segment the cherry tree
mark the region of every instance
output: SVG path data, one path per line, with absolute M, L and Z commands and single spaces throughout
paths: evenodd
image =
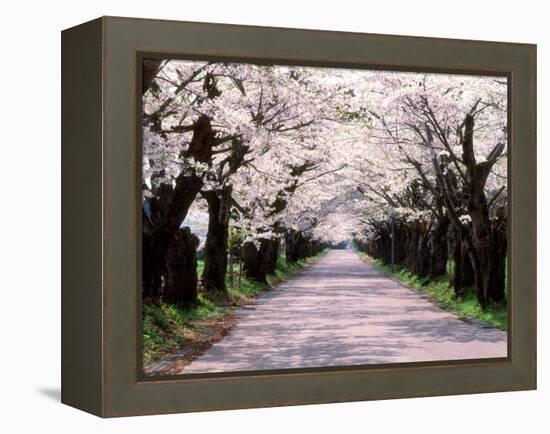
M 208 216 L 208 230 L 204 250 L 205 266 L 201 281 L 205 289 L 225 290 L 229 228 L 234 225 L 243 235 L 241 251 L 248 277 L 261 281 L 275 271 L 282 240 L 289 262 L 317 252 L 321 246 L 354 238 L 358 245 L 387 262 L 405 264 L 418 275 L 434 278 L 446 273 L 450 244 L 455 264 L 454 286 L 458 290 L 475 282 L 481 305 L 502 300 L 504 279 L 506 182 L 507 85 L 505 78 L 245 64 L 218 62 L 170 60 L 144 62 L 143 81 L 143 225 L 144 293 L 156 298 L 163 287 L 185 285 L 167 263 L 193 264 L 195 240 L 190 232 L 180 228 L 191 207 L 200 207 Z
M 148 275 L 144 276 L 144 286 L 148 288 L 160 288 L 163 268 L 172 238 L 199 192 L 206 199 L 210 216 L 208 236 L 205 248 L 205 266 L 202 282 L 206 288 L 225 289 L 224 273 L 226 268 L 228 226 L 234 194 L 233 178 L 242 167 L 252 167 L 256 171 L 261 163 L 280 166 L 291 178 L 317 168 L 318 164 L 312 161 L 304 162 L 303 155 L 297 158 L 292 153 L 313 154 L 315 138 L 327 130 L 322 124 L 329 119 L 333 110 L 338 89 L 336 84 L 321 86 L 315 75 L 327 75 L 322 69 L 262 66 L 241 64 L 177 61 L 169 61 L 151 68 L 156 72 L 144 94 L 143 114 L 145 206 L 144 259 L 149 264 Z M 281 193 L 274 198 L 272 212 L 276 213 L 281 205 Z M 271 230 L 268 226 L 257 232 L 269 234 Z M 296 149 L 296 144 L 302 144 L 302 150 Z M 279 157 L 274 165 L 272 159 Z
M 501 301 L 504 295 L 504 259 L 505 249 L 504 214 L 506 159 L 506 81 L 500 78 L 429 74 L 382 73 L 375 82 L 373 92 L 380 97 L 373 111 L 374 125 L 372 139 L 395 156 L 387 159 L 398 163 L 386 168 L 408 175 L 408 179 L 395 189 L 387 182 L 388 176 L 382 176 L 386 196 L 398 197 L 403 186 L 423 189 L 420 196 L 426 207 L 431 208 L 436 223 L 431 233 L 436 237 L 446 233 L 446 225 L 451 222 L 459 239 L 467 246 L 461 252 L 469 257 L 473 270 L 478 298 L 482 305 Z M 436 251 L 442 252 L 446 243 L 439 243 L 443 247 L 431 253 L 437 257 Z M 428 229 L 422 225 L 422 233 Z M 417 248 L 417 257 L 422 257 Z

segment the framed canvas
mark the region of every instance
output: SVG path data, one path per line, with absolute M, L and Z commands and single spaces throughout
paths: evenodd
M 536 389 L 536 45 L 105 17 L 62 31 L 62 403 L 105 417 Z

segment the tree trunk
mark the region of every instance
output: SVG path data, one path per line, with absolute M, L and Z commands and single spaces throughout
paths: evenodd
M 153 59 L 147 59 L 143 61 L 142 70 L 142 93 L 144 94 L 149 88 L 153 87 L 154 80 L 160 70 L 161 60 Z
M 431 236 L 431 254 L 430 277 L 435 278 L 446 275 L 446 270 L 448 258 L 448 245 L 447 234 L 449 223 L 448 217 L 440 217 Z
M 470 256 L 466 242 L 458 238 L 455 243 L 453 253 L 454 269 L 451 284 L 453 286 L 456 296 L 461 297 L 464 295 L 464 289 L 474 285 L 474 273 Z
M 266 240 L 266 250 L 267 248 L 266 256 L 267 266 L 266 266 L 268 274 L 275 274 L 276 267 L 278 259 L 279 253 L 279 247 L 280 241 L 277 237 L 272 239 Z
M 464 119 L 462 139 L 462 157 L 460 162 L 467 168 L 463 175 L 465 180 L 462 192 L 457 192 L 456 178 L 452 175 L 453 171 L 445 169 L 449 162 L 432 157 L 433 166 L 437 174 L 437 181 L 441 189 L 448 214 L 456 230 L 462 234 L 462 240 L 466 242 L 473 269 L 478 303 L 484 308 L 491 302 L 498 302 L 504 300 L 504 279 L 502 275 L 503 269 L 499 255 L 499 251 L 489 216 L 489 206 L 485 192 L 485 188 L 488 176 L 505 149 L 505 143 L 501 142 L 496 144 L 487 156 L 485 160 L 478 163 L 475 156 L 473 139 L 475 118 L 473 114 L 469 112 Z M 463 210 L 461 206 L 457 207 L 457 200 L 466 199 L 466 209 L 471 221 L 471 232 L 467 233 L 467 229 L 463 220 Z M 426 134 L 431 145 L 433 139 L 430 128 L 426 126 Z M 457 269 L 460 263 L 455 263 Z
M 168 184 L 161 184 L 155 191 L 155 197 L 147 202 L 147 211 L 144 204 L 143 218 L 142 257 L 143 268 L 142 285 L 144 297 L 155 298 L 159 297 L 163 280 L 166 281 L 166 266 L 167 254 L 173 239 L 180 227 L 203 184 L 202 178 L 193 171 L 184 171 L 175 180 L 175 186 Z M 212 148 L 215 142 L 215 135 L 208 117 L 202 115 L 194 125 L 193 136 L 187 150 L 183 156 L 204 163 L 210 162 L 212 155 Z
M 228 246 L 227 248 L 231 198 L 232 188 L 229 186 L 217 191 L 212 191 L 202 192 L 208 204 L 209 219 L 208 226 L 208 232 L 204 249 L 204 257 L 205 265 L 202 277 L 202 283 L 205 289 L 212 290 L 226 291 L 225 276 L 227 268 L 227 262 Z
M 488 156 L 486 161 L 478 163 L 476 161 L 473 145 L 474 117 L 468 114 L 465 119 L 465 126 L 463 144 L 463 157 L 469 179 L 469 198 L 467 202 L 467 207 L 472 223 L 472 234 L 470 252 L 474 273 L 477 297 L 482 309 L 492 302 L 501 302 L 504 298 L 504 280 L 501 274 L 503 270 L 499 263 L 499 250 L 493 232 L 493 228 L 489 216 L 489 208 L 485 192 L 485 185 L 492 166 L 504 149 L 504 144 L 498 144 Z
M 409 226 L 409 231 L 408 244 L 406 266 L 410 271 L 415 272 L 416 270 L 417 251 L 417 247 L 419 242 L 419 234 L 417 225 L 418 224 L 414 223 Z
M 483 189 L 484 183 L 480 182 L 477 178 L 474 178 L 475 183 L 472 187 L 472 193 L 468 202 L 468 208 L 472 221 L 472 260 L 478 300 L 483 308 L 489 304 L 501 302 L 504 298 L 504 281 L 503 274 L 504 270 L 501 264 L 498 263 L 502 261 L 493 230 L 493 226 L 490 220 L 486 197 Z
M 429 275 L 430 269 L 431 257 L 429 248 L 428 243 L 428 233 L 425 222 L 417 222 L 418 232 L 418 239 L 416 247 L 416 255 L 415 268 L 414 272 L 417 276 L 421 277 L 425 277 Z
M 298 261 L 298 246 L 300 235 L 300 233 L 294 230 L 290 229 L 285 231 L 285 254 L 287 263 L 294 263 Z
M 406 259 L 407 249 L 407 234 L 406 225 L 402 222 L 398 222 L 395 227 L 396 235 L 396 241 L 395 245 L 396 251 L 396 264 L 402 265 Z
M 497 277 L 494 281 L 495 285 L 489 289 L 489 299 L 497 303 L 504 301 L 506 296 L 505 292 L 506 286 L 506 279 L 507 235 L 506 209 L 503 207 L 497 211 L 497 216 L 494 222 L 493 233 L 495 245 L 495 253 L 494 257 L 495 261 L 495 273 Z
M 192 234 L 189 228 L 186 227 L 179 230 L 173 239 L 167 254 L 166 269 L 166 284 L 163 293 L 163 300 L 169 303 L 185 307 L 196 305 L 197 301 L 197 267 L 196 250 L 199 244 L 199 240 L 196 236 Z
M 304 259 L 312 255 L 312 247 L 309 238 L 304 236 L 302 232 L 291 229 L 286 231 L 285 232 L 285 239 L 286 249 L 285 254 L 287 263 L 294 263 L 300 260 L 300 259 Z
M 299 240 L 298 245 L 298 260 L 307 258 L 307 257 L 311 256 L 311 244 L 309 238 L 305 237 L 302 235 Z
M 268 266 L 269 262 L 268 258 L 270 254 L 269 250 L 270 240 L 266 239 L 260 239 L 255 242 L 259 243 L 259 247 L 256 246 L 256 243 L 248 241 L 243 244 L 242 251 L 242 255 L 244 266 L 244 270 L 248 278 L 263 283 L 267 283 Z
M 182 222 L 187 214 L 190 207 L 203 184 L 201 178 L 193 174 L 189 176 L 180 175 L 176 180 L 176 188 L 163 184 L 159 189 L 159 196 L 149 201 L 150 217 L 145 216 L 143 221 L 147 223 L 143 228 L 142 248 L 143 258 L 143 287 L 144 297 L 155 299 L 160 295 L 162 282 L 166 269 L 167 254 L 175 235 L 179 229 Z

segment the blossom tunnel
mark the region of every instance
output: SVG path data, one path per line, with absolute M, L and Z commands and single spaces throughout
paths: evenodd
M 421 277 L 437 278 L 448 272 L 448 262 L 453 261 L 452 285 L 458 297 L 467 287 L 474 287 L 481 307 L 500 302 L 505 298 L 507 203 L 507 79 L 503 77 L 235 63 L 153 59 L 144 61 L 142 108 L 143 204 L 143 297 L 152 300 L 163 298 L 180 305 L 196 304 L 198 291 L 226 291 L 226 273 L 234 257 L 241 258 L 245 275 L 261 283 L 273 271 L 281 257 L 292 263 L 331 247 L 348 246 L 389 264 L 404 266 Z M 204 269 L 197 273 L 197 254 L 204 260 Z

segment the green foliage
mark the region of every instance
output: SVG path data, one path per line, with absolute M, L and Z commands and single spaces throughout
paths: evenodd
M 274 275 L 269 275 L 267 285 L 242 277 L 240 287 L 236 276 L 232 285 L 228 284 L 230 279 L 226 276 L 229 299 L 226 294 L 209 292 L 208 294 L 200 293 L 197 307 L 183 308 L 162 302 L 158 305 L 150 303 L 143 304 L 143 352 L 145 364 L 155 361 L 165 355 L 193 342 L 201 331 L 208 327 L 211 322 L 222 318 L 234 311 L 236 307 L 243 304 L 291 277 L 316 260 L 328 251 L 324 251 L 316 256 L 302 260 L 295 264 L 287 264 L 284 255 L 279 258 Z M 197 263 L 197 272 L 200 277 L 205 263 L 200 259 Z M 234 264 L 234 274 L 238 275 L 239 268 L 238 264 Z
M 359 254 L 363 259 L 371 262 L 380 270 L 385 274 L 394 278 L 404 284 L 427 293 L 438 305 L 447 310 L 451 311 L 461 318 L 470 317 L 478 319 L 489 323 L 501 330 L 506 330 L 507 326 L 507 309 L 505 304 L 489 306 L 484 311 L 477 301 L 474 288 L 465 288 L 463 297 L 457 299 L 453 288 L 449 286 L 450 277 L 452 273 L 454 265 L 451 260 L 447 264 L 447 275 L 441 277 L 435 280 L 431 280 L 428 278 L 421 278 L 404 268 L 397 268 L 393 271 L 391 265 L 384 265 L 381 260 L 371 258 L 364 254 L 359 252 Z
M 204 260 L 200 259 L 198 259 L 197 262 L 197 276 L 199 276 L 199 279 L 202 275 L 204 270 Z
M 234 251 L 232 252 L 237 252 L 243 244 L 247 234 L 244 230 L 233 226 L 229 226 L 228 241 L 228 249 Z
M 219 306 L 201 294 L 198 305 L 194 308 L 183 309 L 177 306 L 161 302 L 159 305 L 147 303 L 143 305 L 143 344 L 144 362 L 147 363 L 157 359 L 164 354 L 174 351 L 192 340 L 201 329 L 205 327 L 204 321 L 218 319 L 226 315 L 229 310 L 227 307 Z

